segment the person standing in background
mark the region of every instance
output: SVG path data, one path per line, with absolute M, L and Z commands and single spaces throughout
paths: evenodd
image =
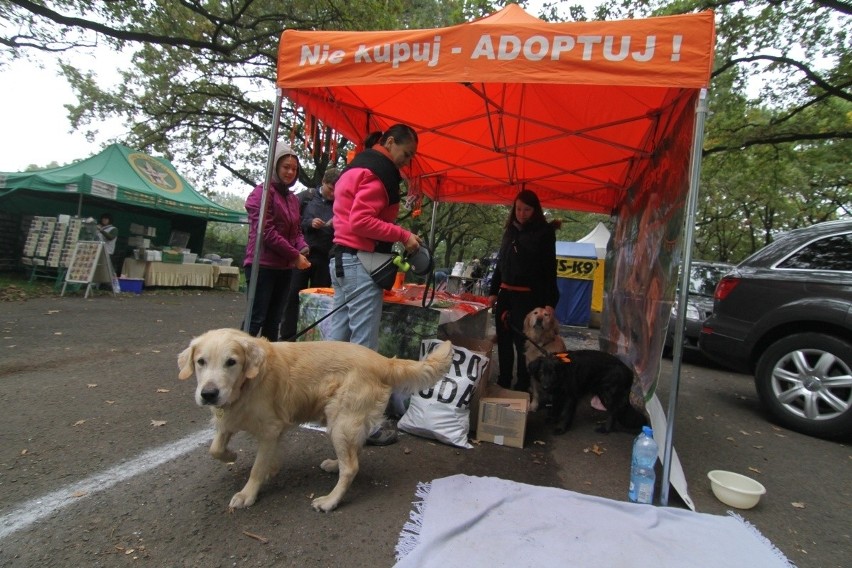
M 517 381 L 513 389 L 526 392 L 530 387 L 530 379 L 525 360 L 525 338 L 522 331 L 525 317 L 534 308 L 544 306 L 556 307 L 559 295 L 556 279 L 555 226 L 546 220 L 538 197 L 532 190 L 521 190 L 516 197 L 508 217 L 489 291 L 489 301 L 494 310 L 497 339 L 499 371 L 498 384 L 504 388 L 512 388 L 513 374 L 517 360 Z
M 386 131 L 371 133 L 365 142 L 365 150 L 357 155 L 342 173 L 335 187 L 334 214 L 334 245 L 330 267 L 334 291 L 333 314 L 329 339 L 353 342 L 377 351 L 383 303 L 383 289 L 375 282 L 358 255 L 366 257 L 371 253 L 390 253 L 393 242 L 403 242 L 406 252 L 415 253 L 423 242 L 420 237 L 396 224 L 400 203 L 401 169 L 410 163 L 417 149 L 418 137 L 412 127 L 402 124 L 395 124 Z M 371 433 L 366 442 L 372 445 L 388 445 L 397 441 L 397 432 L 394 424 L 387 421 Z
M 335 184 L 341 173 L 335 168 L 328 168 L 324 174 L 319 189 L 305 191 L 300 197 L 301 228 L 310 250 L 308 257 L 311 266 L 303 270 L 295 270 L 292 275 L 291 283 L 281 327 L 281 339 L 287 341 L 294 340 L 297 330 L 299 314 L 299 292 L 310 287 L 331 288 L 329 268 L 330 251 L 333 244 L 334 229 L 333 224 L 333 205 Z
M 244 264 L 247 285 L 256 277 L 255 294 L 249 321 L 245 323 L 246 331 L 253 336 L 260 335 L 271 341 L 278 341 L 285 302 L 289 291 L 292 268 L 305 269 L 311 267 L 307 257 L 309 250 L 301 230 L 298 198 L 289 190 L 297 181 L 300 167 L 298 159 L 290 146 L 278 141 L 274 155 L 274 166 L 266 202 L 266 210 L 262 235 L 257 232 L 264 184 L 257 185 L 247 198 L 245 205 L 249 219 L 249 233 Z M 252 266 L 255 248 L 258 239 L 261 245 L 258 267 Z
M 98 234 L 103 243 L 108 256 L 112 259 L 112 257 L 115 252 L 116 241 L 118 234 L 118 229 L 112 225 L 112 219 L 110 213 L 103 213 L 100 217 L 97 227 Z

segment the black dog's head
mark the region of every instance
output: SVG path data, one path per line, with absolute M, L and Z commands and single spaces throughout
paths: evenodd
M 551 395 L 558 391 L 559 387 L 565 383 L 566 364 L 570 364 L 570 353 L 551 353 L 538 358 L 531 362 L 528 368 L 530 375 L 538 380 L 544 392 Z

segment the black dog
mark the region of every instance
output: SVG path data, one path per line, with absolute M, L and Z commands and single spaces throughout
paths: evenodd
M 606 408 L 607 418 L 605 424 L 597 430 L 606 434 L 614 429 L 616 420 L 628 429 L 636 429 L 647 423 L 646 417 L 630 405 L 629 396 L 634 375 L 631 369 L 615 356 L 601 351 L 591 350 L 579 350 L 543 356 L 531 362 L 529 369 L 530 375 L 538 379 L 545 394 L 551 397 L 550 418 L 557 422 L 553 433 L 561 434 L 567 431 L 572 423 L 578 402 L 584 395 L 597 395 Z

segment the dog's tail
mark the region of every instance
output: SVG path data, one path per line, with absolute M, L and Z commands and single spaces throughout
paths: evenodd
M 453 353 L 451 341 L 444 341 L 432 350 L 424 360 L 418 361 L 403 359 L 392 359 L 388 360 L 389 368 L 384 378 L 385 383 L 396 390 L 401 390 L 413 392 L 431 387 L 448 372 L 452 361 Z

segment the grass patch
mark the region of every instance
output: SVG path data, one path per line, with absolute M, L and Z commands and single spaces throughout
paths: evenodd
M 24 301 L 28 299 L 46 296 L 50 296 L 56 294 L 54 287 L 55 281 L 52 279 L 36 279 L 30 283 L 28 275 L 22 272 L 2 272 L 0 275 L 0 301 Z

